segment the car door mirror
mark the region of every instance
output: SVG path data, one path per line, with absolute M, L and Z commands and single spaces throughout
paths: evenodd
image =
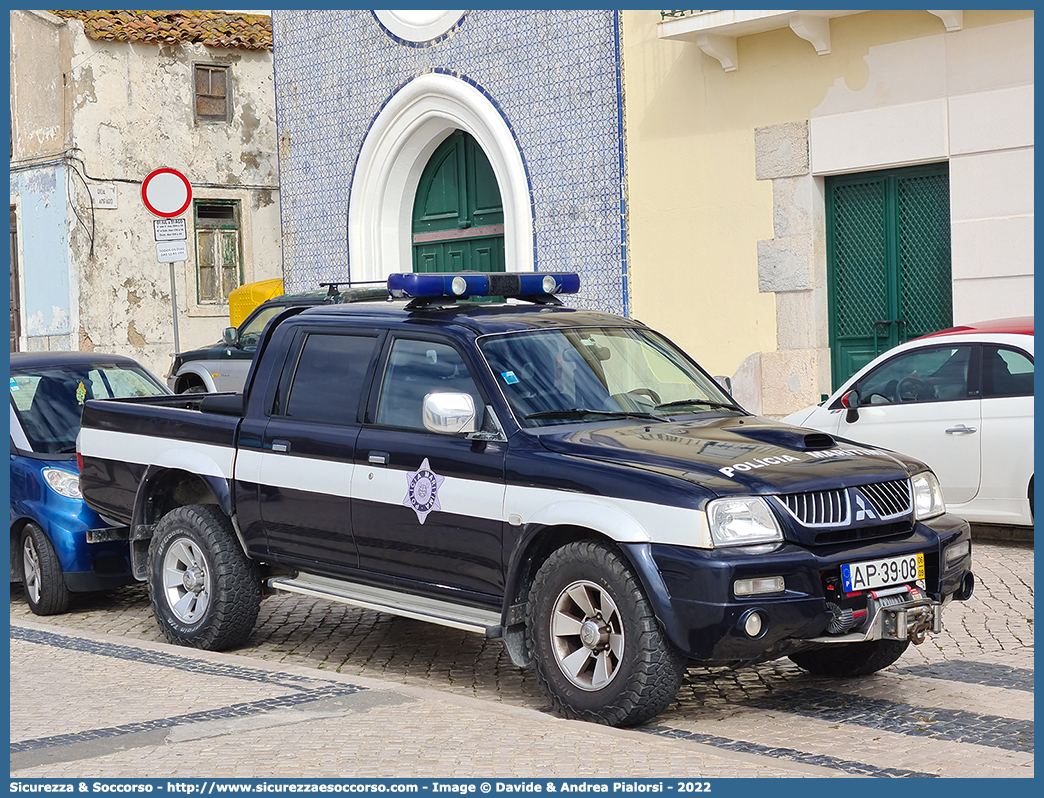
M 238 329 L 235 327 L 227 327 L 223 329 L 222 338 L 224 344 L 229 347 L 235 346 L 238 341 Z
M 731 396 L 732 391 L 732 387 L 731 378 L 727 376 L 715 376 L 714 378 L 717 383 Z
M 841 405 L 847 408 L 846 419 L 846 423 L 855 423 L 859 417 L 858 410 L 860 406 L 860 396 L 858 391 L 853 389 L 844 394 L 841 399 Z
M 459 392 L 437 392 L 427 394 L 423 399 L 422 416 L 425 429 L 435 433 L 456 435 L 478 432 L 478 423 L 474 399 L 470 394 Z

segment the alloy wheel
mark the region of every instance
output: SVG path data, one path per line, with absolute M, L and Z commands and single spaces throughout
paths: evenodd
M 557 665 L 572 684 L 585 691 L 596 691 L 605 688 L 618 674 L 624 651 L 625 644 L 622 617 L 610 594 L 594 582 L 580 580 L 567 586 L 556 599 L 550 622 L 551 642 Z

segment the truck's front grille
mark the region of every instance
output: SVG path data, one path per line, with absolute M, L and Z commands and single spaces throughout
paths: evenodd
M 851 513 L 848 492 L 844 489 L 829 490 L 780 495 L 780 499 L 791 515 L 802 524 L 809 527 L 830 527 L 848 525 Z
M 893 520 L 912 513 L 912 494 L 910 481 L 904 479 L 847 488 L 779 495 L 779 500 L 792 517 L 805 527 L 814 528 L 833 528 L 846 527 L 854 523 L 864 525 Z
M 894 480 L 896 481 L 885 482 L 860 486 L 858 489 L 872 504 L 880 518 L 885 520 L 899 517 L 912 511 L 912 492 L 910 480 Z

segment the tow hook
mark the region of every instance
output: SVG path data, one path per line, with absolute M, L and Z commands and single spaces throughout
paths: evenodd
M 942 631 L 942 605 L 922 598 L 920 600 L 912 601 L 897 605 L 882 607 L 880 611 L 881 624 L 880 637 L 884 639 L 902 640 L 907 639 L 915 645 L 923 643 L 928 632 L 937 633 Z
M 916 645 L 923 643 L 928 633 L 939 633 L 943 631 L 942 614 L 942 604 L 931 599 L 918 590 L 912 588 L 903 595 L 874 596 L 869 605 L 873 612 L 871 619 L 867 625 L 856 631 L 845 634 L 829 634 L 812 639 L 818 643 L 836 643 L 863 642 L 875 640 L 908 640 Z

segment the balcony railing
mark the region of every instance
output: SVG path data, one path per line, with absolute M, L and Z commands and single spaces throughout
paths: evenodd
M 701 10 L 661 10 L 661 20 L 682 18 L 704 12 Z

